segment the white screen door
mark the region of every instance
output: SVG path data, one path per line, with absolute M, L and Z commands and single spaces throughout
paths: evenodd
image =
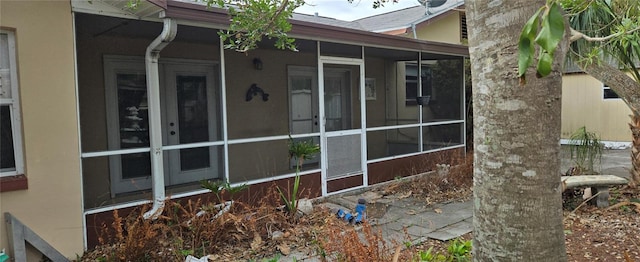
M 323 169 L 327 181 L 351 176 L 364 174 L 365 164 L 363 157 L 363 135 L 361 109 L 362 99 L 359 98 L 361 89 L 362 67 L 361 60 L 350 59 L 346 61 L 328 59 L 321 64 L 322 82 L 320 101 L 322 113 L 322 125 L 324 135 L 322 144 L 323 156 Z

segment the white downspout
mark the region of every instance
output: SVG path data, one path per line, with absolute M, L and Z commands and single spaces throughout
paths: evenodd
M 168 18 L 163 18 L 165 14 L 163 12 L 159 14 L 164 23 L 163 30 L 159 36 L 153 40 L 146 50 L 145 59 L 147 90 L 147 95 L 149 111 L 150 154 L 151 158 L 152 187 L 153 197 L 153 207 L 142 216 L 146 219 L 156 219 L 162 212 L 164 207 L 165 195 L 163 160 L 162 136 L 159 75 L 158 60 L 160 56 L 160 51 L 166 46 L 175 38 L 177 31 L 177 25 L 174 19 Z
M 417 37 L 416 27 L 415 23 L 412 23 L 411 26 L 412 31 L 413 35 L 414 40 L 415 39 L 419 39 Z

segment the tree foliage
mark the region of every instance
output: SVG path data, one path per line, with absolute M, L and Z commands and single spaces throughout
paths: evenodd
M 560 6 L 566 14 L 562 18 L 562 23 L 567 22 L 570 33 L 567 38 L 571 43 L 568 59 L 580 67 L 583 71 L 606 84 L 625 102 L 632 112 L 632 122 L 630 126 L 632 133 L 632 165 L 630 184 L 633 188 L 640 183 L 640 73 L 637 66 L 640 61 L 640 1 L 636 0 L 547 0 L 547 4 L 540 9 L 547 9 L 551 6 Z M 553 27 L 553 23 L 540 23 L 535 20 L 546 18 L 561 21 L 556 15 L 551 16 L 549 12 L 537 12 L 523 28 L 519 42 L 519 74 L 524 81 L 524 72 L 531 63 L 533 50 L 537 44 L 544 50 L 543 44 L 532 43 L 529 36 L 532 31 Z M 627 75 L 631 72 L 632 78 Z
M 583 64 L 594 63 L 602 61 L 613 62 L 617 66 L 633 73 L 635 81 L 640 81 L 640 75 L 636 65 L 640 58 L 640 15 L 640 2 L 633 0 L 603 0 L 582 2 L 565 0 L 562 4 L 567 11 L 572 33 L 570 40 L 572 41 L 572 57 L 577 61 Z
M 373 8 L 377 8 L 384 7 L 384 4 L 391 2 L 392 3 L 397 3 L 400 1 L 398 0 L 374 0 L 372 4 L 373 6 Z M 358 2 L 363 0 L 346 0 L 350 3 L 353 3 L 354 1 Z
M 545 76 L 549 65 L 548 58 L 544 53 L 552 53 L 554 47 L 563 36 L 564 27 L 566 18 L 571 33 L 569 37 L 571 45 L 570 59 L 582 67 L 594 63 L 612 63 L 622 69 L 631 71 L 636 81 L 640 81 L 640 75 L 636 65 L 640 58 L 640 1 L 634 0 L 549 0 L 529 21 L 523 28 L 519 43 L 519 75 L 524 81 L 524 73 L 533 60 L 533 55 L 536 45 L 540 47 L 539 62 L 537 66 L 538 76 Z M 562 8 L 567 15 L 562 15 Z M 535 42 L 532 35 L 536 35 Z
M 551 72 L 553 60 L 553 56 L 558 45 L 564 35 L 564 18 L 560 9 L 557 3 L 551 2 L 539 9 L 526 23 L 521 33 L 519 41 L 519 75 L 522 85 L 525 81 L 525 75 L 527 68 L 534 62 L 535 44 L 541 46 L 538 53 L 537 76 L 542 77 L 546 76 Z
M 291 29 L 291 25 L 287 19 L 291 18 L 295 9 L 304 4 L 304 0 L 198 0 L 206 3 L 208 7 L 215 6 L 227 9 L 231 17 L 230 21 L 230 25 L 228 29 L 219 31 L 219 35 L 224 43 L 225 49 L 233 49 L 240 52 L 245 52 L 257 48 L 260 41 L 265 37 L 276 40 L 275 47 L 282 49 L 288 49 L 293 51 L 297 51 L 295 43 L 295 39 L 289 37 L 287 34 Z

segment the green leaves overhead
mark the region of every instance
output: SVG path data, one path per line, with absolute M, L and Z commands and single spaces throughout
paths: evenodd
M 546 76 L 551 73 L 554 53 L 558 45 L 564 36 L 564 18 L 560 7 L 556 2 L 551 2 L 538 10 L 526 23 L 521 33 L 519 40 L 519 75 L 521 84 L 525 84 L 526 80 L 525 76 L 527 68 L 533 63 L 536 43 L 540 48 L 538 53 L 537 76 L 542 77 Z
M 519 76 L 522 81 L 524 78 L 524 74 L 527 68 L 532 64 L 533 60 L 533 56 L 535 49 L 533 43 L 534 43 L 534 39 L 537 33 L 537 26 L 539 22 L 539 16 L 543 8 L 541 8 L 528 20 L 523 29 L 520 36 L 519 43 Z
M 538 35 L 535 40 L 547 53 L 553 54 L 559 42 L 561 41 L 564 34 L 564 19 L 560 8 L 557 4 L 553 3 L 550 8 L 547 9 L 543 15 L 542 27 Z
M 229 12 L 231 22 L 228 30 L 223 30 L 219 31 L 219 35 L 223 41 L 225 49 L 233 49 L 240 52 L 245 52 L 257 48 L 257 44 L 262 41 L 263 37 L 276 40 L 275 45 L 277 48 L 297 51 L 294 39 L 290 38 L 287 34 L 291 29 L 291 25 L 287 19 L 291 18 L 293 13 L 296 8 L 304 4 L 304 0 L 199 0 L 205 2 L 209 6 L 215 6 L 227 8 Z

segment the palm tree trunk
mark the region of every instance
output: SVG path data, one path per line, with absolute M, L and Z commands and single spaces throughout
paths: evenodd
M 634 111 L 632 116 L 630 115 L 631 119 L 631 123 L 629 124 L 632 134 L 632 146 L 631 150 L 632 168 L 630 171 L 631 175 L 631 178 L 629 182 L 629 187 L 636 188 L 640 182 L 640 114 Z

